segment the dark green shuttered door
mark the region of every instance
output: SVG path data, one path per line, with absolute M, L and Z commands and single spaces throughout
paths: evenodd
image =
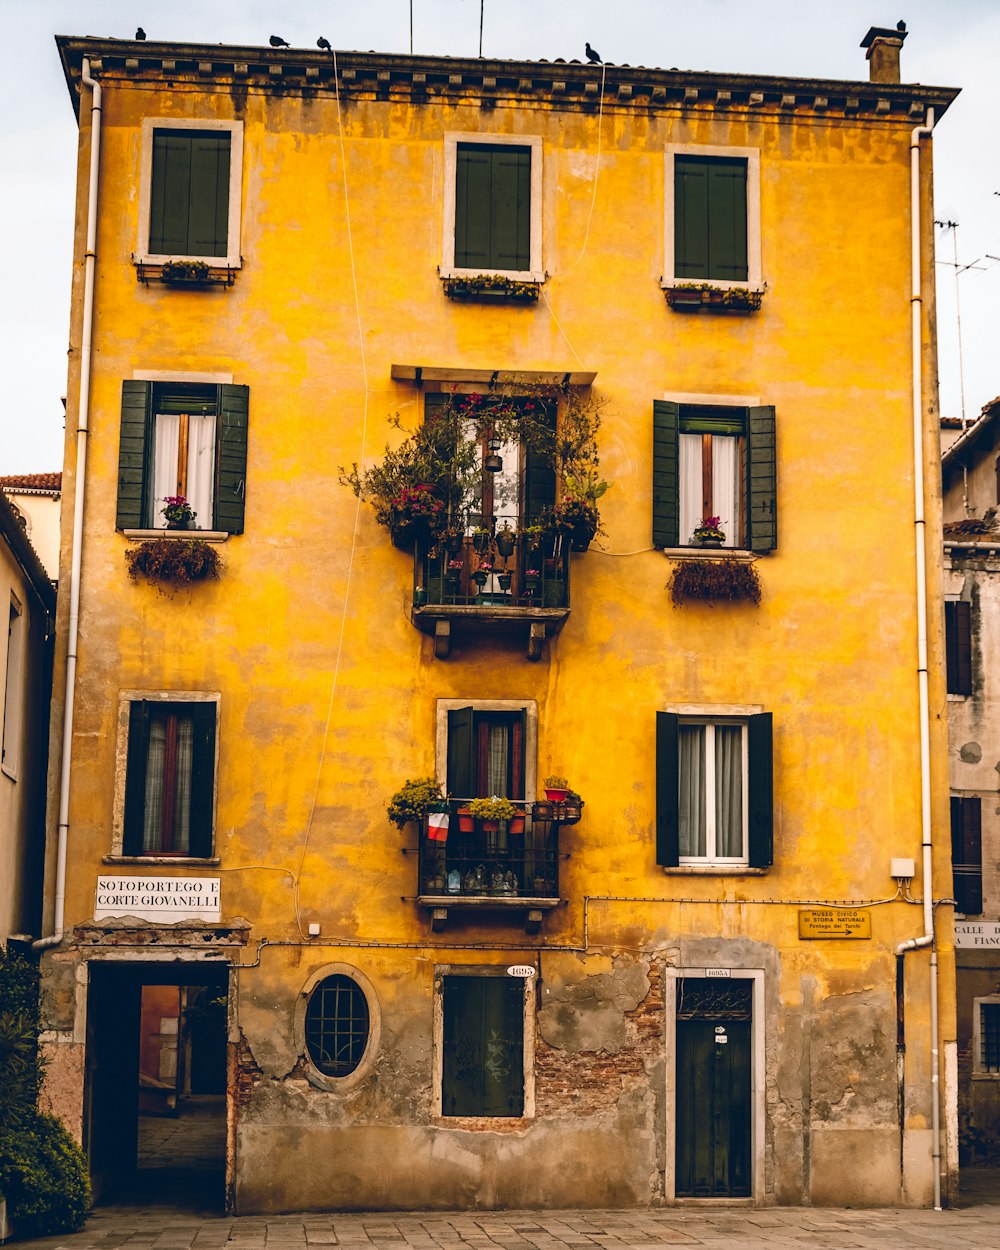
M 445 976 L 443 992 L 444 1037 L 442 1088 L 442 1114 L 454 1116 L 518 1117 L 522 1115 L 524 1106 L 523 1065 L 524 981 L 518 977 Z
M 220 387 L 216 481 L 215 528 L 232 534 L 243 534 L 245 517 L 249 386 L 227 384 Z
M 200 131 L 170 128 L 154 130 L 151 185 L 149 251 L 151 255 L 184 256 L 226 256 L 228 251 L 228 232 L 231 135 L 223 131 Z
M 773 406 L 753 407 L 748 410 L 747 470 L 748 532 L 747 546 L 750 550 L 761 553 L 775 550 L 777 543 L 776 447 L 775 410 Z
M 152 439 L 152 382 L 125 380 L 122 386 L 122 392 L 116 529 L 141 529 L 145 523 L 145 491 L 147 448 Z
M 455 266 L 460 268 L 524 271 L 530 269 L 530 219 L 531 149 L 509 145 L 458 144 L 456 161 L 456 203 Z
M 746 200 L 747 160 L 740 158 L 677 156 L 674 163 L 675 191 L 675 277 L 744 282 L 748 279 L 747 245 L 747 204 Z

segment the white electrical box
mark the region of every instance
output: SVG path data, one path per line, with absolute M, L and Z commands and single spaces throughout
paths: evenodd
M 308 933 L 310 937 L 315 937 L 320 935 L 321 931 L 321 925 L 317 922 L 310 922 L 308 926 Z
M 891 858 L 891 876 L 894 878 L 901 878 L 912 879 L 915 874 L 915 861 L 911 858 Z

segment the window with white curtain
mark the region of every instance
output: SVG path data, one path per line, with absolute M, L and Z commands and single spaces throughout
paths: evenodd
M 738 721 L 682 722 L 678 727 L 678 814 L 679 860 L 681 864 L 702 862 L 747 864 L 748 763 L 746 725 Z
M 746 541 L 743 520 L 745 510 L 743 476 L 746 420 L 745 409 L 684 406 L 680 409 L 679 440 L 679 537 L 682 545 L 691 544 L 694 530 L 710 517 L 717 517 L 719 528 L 725 533 L 725 547 L 741 547 Z
M 165 497 L 184 496 L 195 514 L 194 528 L 213 529 L 217 436 L 218 386 L 172 386 L 155 387 L 153 402 L 153 459 L 149 513 L 152 528 L 166 528 L 167 522 L 162 513 Z

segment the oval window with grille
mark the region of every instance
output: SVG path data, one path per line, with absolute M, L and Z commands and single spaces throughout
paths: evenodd
M 358 1069 L 370 1038 L 370 1018 L 367 998 L 361 986 L 349 976 L 337 974 L 325 978 L 316 985 L 309 999 L 305 1017 L 305 1036 L 309 1057 L 319 1072 L 331 1077 L 346 1077 Z

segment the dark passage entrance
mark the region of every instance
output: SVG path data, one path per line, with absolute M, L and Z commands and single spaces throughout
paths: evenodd
M 224 1207 L 226 1155 L 226 1013 L 229 965 L 93 963 L 89 969 L 85 1138 L 96 1201 L 165 1201 L 177 1205 L 219 1210 Z
M 752 981 L 685 978 L 677 981 L 676 1196 L 721 1198 L 752 1196 L 751 1142 L 751 1057 Z

